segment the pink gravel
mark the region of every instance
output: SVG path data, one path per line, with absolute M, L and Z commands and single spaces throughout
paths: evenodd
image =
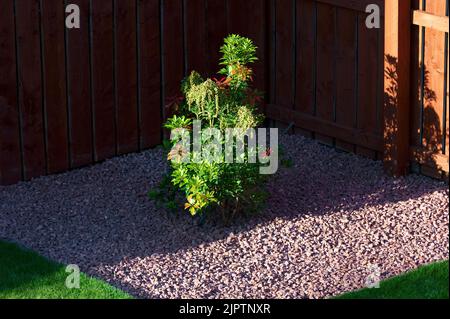
M 83 271 L 107 281 L 139 297 L 148 298 L 322 298 L 364 287 L 372 269 L 378 268 L 382 279 L 390 277 L 431 262 L 449 259 L 449 185 L 422 176 L 412 175 L 398 179 L 387 178 L 383 173 L 381 163 L 340 152 L 299 136 L 283 136 L 282 143 L 295 166 L 291 168 L 282 168 L 269 184 L 271 196 L 264 211 L 250 220 L 226 226 L 210 221 L 201 227 L 185 213 L 172 214 L 158 208 L 146 196 L 147 191 L 159 181 L 166 168 L 163 152 L 159 149 L 113 159 L 98 165 L 9 187 L 0 187 L 0 238 L 20 243 L 52 259 L 68 264 L 78 264 Z

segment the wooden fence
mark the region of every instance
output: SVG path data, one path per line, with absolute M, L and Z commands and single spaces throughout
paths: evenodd
M 9 184 L 47 174 L 55 173 L 97 162 L 114 156 L 149 148 L 161 143 L 161 129 L 165 101 L 178 92 L 181 79 L 193 68 L 210 75 L 218 69 L 219 47 L 227 33 L 238 33 L 251 37 L 259 47 L 260 60 L 256 67 L 258 87 L 265 89 L 266 45 L 265 1 L 257 0 L 244 1 L 234 0 L 69 0 L 1 0 L 0 8 L 0 184 Z M 66 4 L 77 4 L 81 11 L 81 29 L 65 29 Z
M 271 83 L 270 105 L 267 106 L 267 113 L 270 118 L 287 123 L 293 122 L 299 132 L 316 138 L 328 144 L 374 158 L 380 158 L 383 150 L 383 119 L 382 115 L 383 99 L 383 31 L 383 17 L 380 29 L 367 29 L 366 24 L 366 16 L 365 9 L 368 4 L 378 4 L 383 12 L 383 1 L 366 0 L 362 1 L 341 1 L 337 0 L 315 1 L 310 0 L 302 1 L 273 1 L 272 44 L 273 77 Z
M 414 0 L 412 3 L 413 9 L 411 55 L 411 97 L 412 101 L 410 135 L 409 143 L 410 159 L 413 163 L 412 170 L 440 178 L 440 172 L 444 171 L 448 175 L 449 167 L 449 91 L 449 74 L 448 70 L 449 60 L 449 0 L 430 0 L 426 1 Z
M 228 33 L 238 33 L 253 39 L 257 43 L 259 60 L 255 67 L 257 87 L 266 93 L 266 114 L 278 123 L 293 124 L 295 131 L 313 137 L 342 149 L 385 161 L 397 174 L 412 161 L 414 169 L 434 176 L 448 170 L 448 32 L 448 4 L 448 0 L 401 0 L 404 11 L 397 12 L 399 0 L 90 0 L 1 0 L 0 16 L 0 184 L 9 184 L 90 164 L 118 155 L 150 148 L 160 143 L 166 101 L 178 94 L 180 80 L 193 69 L 212 76 L 218 68 L 219 46 Z M 375 3 L 388 13 L 380 29 L 366 29 L 366 5 Z M 65 29 L 65 6 L 76 3 L 81 9 L 81 29 Z

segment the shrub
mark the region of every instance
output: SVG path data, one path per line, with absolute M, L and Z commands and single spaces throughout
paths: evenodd
M 265 199 L 263 188 L 264 177 L 259 171 L 262 162 L 251 163 L 248 159 L 251 153 L 257 153 L 265 150 L 249 147 L 248 143 L 244 143 L 248 152 L 236 163 L 226 163 L 224 153 L 212 161 L 205 161 L 200 155 L 212 155 L 207 149 L 196 150 L 190 141 L 195 131 L 193 127 L 194 121 L 200 121 L 207 128 L 215 128 L 224 134 L 216 138 L 222 147 L 226 142 L 225 130 L 236 127 L 243 133 L 250 129 L 258 127 L 265 119 L 257 110 L 257 105 L 261 98 L 261 94 L 249 86 L 253 80 L 253 71 L 248 65 L 256 61 L 256 47 L 250 39 L 235 35 L 229 35 L 220 50 L 223 55 L 220 61 L 222 79 L 205 79 L 194 70 L 181 84 L 182 97 L 176 99 L 172 106 L 175 114 L 165 123 L 165 128 L 172 131 L 171 141 L 164 141 L 171 167 L 168 175 L 157 190 L 152 191 L 150 195 L 154 199 L 164 200 L 169 208 L 176 208 L 176 194 L 181 192 L 185 198 L 184 208 L 194 215 L 202 215 L 208 212 L 220 212 L 224 219 L 228 220 L 237 214 L 245 211 L 250 212 L 258 210 Z M 244 146 L 233 139 L 231 152 Z M 215 137 L 201 134 L 202 142 L 209 142 Z M 189 142 L 179 142 L 185 137 Z

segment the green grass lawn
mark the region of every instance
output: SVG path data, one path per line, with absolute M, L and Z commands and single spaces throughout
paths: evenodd
M 353 292 L 337 297 L 337 299 L 449 299 L 449 262 L 446 261 L 421 267 L 416 270 L 410 272 L 381 282 L 379 289 L 364 289 L 359 291 Z
M 48 260 L 31 251 L 20 248 L 16 245 L 6 242 L 0 241 L 0 299 L 110 299 L 127 299 L 132 297 L 100 280 L 93 278 L 81 273 L 80 278 L 80 289 L 68 289 L 65 284 L 67 276 L 71 274 L 66 272 L 66 267 L 62 265 Z

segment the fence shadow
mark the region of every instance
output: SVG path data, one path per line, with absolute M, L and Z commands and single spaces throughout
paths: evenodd
M 384 122 L 384 129 L 385 161 L 390 162 L 394 160 L 385 154 L 391 154 L 394 152 L 395 142 L 396 133 L 398 129 L 397 116 L 395 116 L 395 107 L 398 102 L 398 85 L 399 85 L 397 72 L 398 68 L 398 58 L 388 55 L 385 56 L 386 67 L 384 73 L 385 81 L 388 80 L 390 84 L 385 90 L 384 97 L 384 116 L 383 114 Z
M 421 163 L 425 164 L 430 167 L 437 170 L 441 170 L 440 164 L 437 160 L 437 156 L 442 154 L 442 145 L 444 133 L 443 134 L 441 119 L 434 109 L 434 105 L 437 101 L 437 93 L 430 89 L 430 72 L 425 68 L 419 70 L 419 74 L 423 73 L 423 79 L 422 81 L 418 79 L 416 88 L 420 87 L 423 80 L 422 91 L 418 93 L 422 95 L 418 98 L 423 99 L 422 121 L 419 120 L 420 127 L 416 128 L 416 139 L 418 140 L 420 149 L 415 155 L 417 160 Z
M 413 153 L 416 161 L 438 171 L 442 169 L 437 160 L 437 156 L 442 154 L 442 148 L 443 134 L 441 126 L 441 120 L 435 110 L 434 105 L 437 100 L 437 95 L 430 87 L 430 72 L 424 67 L 420 67 L 417 73 L 423 75 L 417 77 L 417 82 L 410 88 L 416 91 L 416 95 L 411 97 L 420 103 L 415 103 L 411 99 L 411 107 L 419 106 L 422 110 L 417 110 L 411 109 L 410 126 L 410 138 L 409 143 L 418 149 Z M 385 72 L 385 77 L 391 85 L 385 90 L 384 99 L 384 110 L 385 128 L 384 135 L 387 155 L 393 153 L 394 140 L 398 127 L 397 118 L 394 114 L 398 96 L 398 77 L 397 73 L 398 65 L 398 61 L 396 57 L 388 55 L 384 57 L 387 65 Z M 387 157 L 387 161 L 393 160 Z

